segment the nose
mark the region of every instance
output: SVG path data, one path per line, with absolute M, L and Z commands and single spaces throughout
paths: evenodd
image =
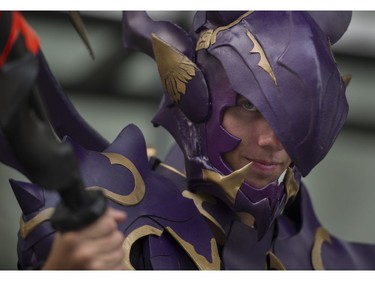
M 273 130 L 267 122 L 263 118 L 263 121 L 260 126 L 259 130 L 258 141 L 258 145 L 262 147 L 267 147 L 271 148 L 275 150 L 282 150 L 283 146 L 276 135 Z

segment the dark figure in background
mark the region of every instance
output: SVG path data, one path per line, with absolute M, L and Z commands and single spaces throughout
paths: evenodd
M 143 135 L 135 125 L 128 125 L 112 144 L 108 144 L 81 119 L 54 80 L 42 55 L 38 53 L 39 69 L 36 83 L 49 111 L 51 123 L 57 134 L 73 147 L 86 189 L 100 189 L 108 199 L 109 211 L 94 223 L 80 231 L 56 233 L 47 220 L 59 200 L 57 195 L 34 184 L 10 181 L 23 211 L 18 247 L 20 268 L 67 269 L 71 268 L 182 269 L 375 269 L 375 246 L 342 241 L 329 234 L 317 220 L 301 176 L 305 176 L 326 156 L 345 122 L 348 110 L 345 94 L 346 82 L 338 70 L 330 47 L 343 35 L 350 22 L 351 12 L 213 12 L 196 12 L 190 33 L 171 23 L 154 21 L 142 12 L 124 12 L 123 17 L 123 41 L 125 47 L 146 53 L 156 60 L 165 93 L 159 109 L 152 122 L 167 129 L 177 142 L 164 161 L 147 156 Z

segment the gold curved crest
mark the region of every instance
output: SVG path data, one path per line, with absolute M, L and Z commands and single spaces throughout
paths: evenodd
M 322 227 L 319 227 L 316 232 L 315 237 L 315 239 L 311 254 L 311 258 L 313 267 L 316 270 L 323 270 L 325 269 L 322 258 L 322 247 L 324 242 L 331 244 L 332 242 L 330 235 L 327 230 Z
M 211 29 L 205 30 L 201 32 L 196 46 L 196 51 L 209 48 L 211 45 L 215 44 L 217 35 L 221 32 L 227 30 L 232 27 L 238 24 L 243 19 L 253 13 L 253 11 L 248 11 L 242 15 L 232 22 L 227 25 L 219 27 L 215 29 Z
M 267 254 L 267 256 L 269 260 L 269 268 L 267 269 L 274 270 L 286 270 L 285 266 L 284 266 L 280 260 L 275 254 L 270 251 Z
M 181 238 L 172 228 L 168 227 L 166 227 L 166 229 L 185 250 L 189 255 L 192 259 L 196 266 L 201 270 L 220 270 L 220 258 L 216 242 L 214 238 L 211 239 L 211 262 L 208 261 L 204 256 L 197 253 L 193 245 L 186 241 Z
M 148 225 L 144 225 L 134 230 L 129 234 L 126 237 L 122 245 L 122 247 L 125 253 L 124 264 L 126 269 L 134 269 L 134 268 L 130 261 L 130 254 L 132 246 L 134 242 L 143 237 L 150 235 L 154 235 L 159 237 L 162 235 L 163 231 L 155 227 Z
M 216 243 L 214 239 L 211 240 L 211 254 L 212 262 L 210 262 L 203 256 L 197 253 L 194 247 L 189 243 L 184 240 L 170 227 L 166 227 L 166 229 L 172 236 L 184 249 L 192 259 L 199 269 L 204 270 L 211 269 L 216 270 L 220 270 L 220 259 L 217 248 Z M 136 229 L 126 236 L 122 246 L 124 250 L 125 254 L 124 263 L 126 269 L 134 269 L 134 268 L 130 261 L 130 255 L 131 249 L 136 240 L 149 235 L 153 235 L 159 237 L 162 235 L 163 231 L 155 227 L 148 225 L 144 225 Z
M 110 160 L 111 165 L 120 165 L 124 167 L 129 170 L 132 174 L 134 178 L 134 187 L 132 192 L 127 195 L 123 195 L 115 193 L 103 187 L 97 186 L 92 186 L 86 189 L 97 189 L 102 190 L 105 196 L 111 200 L 115 202 L 124 206 L 130 206 L 135 205 L 142 201 L 145 194 L 145 184 L 143 179 L 138 170 L 135 166 L 129 159 L 122 155 L 115 153 L 101 153 L 105 156 Z
M 181 95 L 186 93 L 186 86 L 189 81 L 196 75 L 196 71 L 197 67 L 190 59 L 180 52 L 158 37 L 154 34 L 152 34 L 152 44 L 154 52 L 155 61 L 156 61 L 161 81 L 165 89 L 174 103 L 178 103 L 181 99 Z

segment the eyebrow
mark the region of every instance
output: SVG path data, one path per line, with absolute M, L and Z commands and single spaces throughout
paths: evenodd
M 236 101 L 240 100 L 244 100 L 248 101 L 252 103 L 250 100 L 243 96 L 239 94 L 237 94 Z

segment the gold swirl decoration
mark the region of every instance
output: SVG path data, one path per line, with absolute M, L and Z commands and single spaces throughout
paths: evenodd
M 204 201 L 210 204 L 216 204 L 216 199 L 205 194 L 200 194 L 198 195 L 190 191 L 186 190 L 185 189 L 182 193 L 183 197 L 193 200 L 194 203 L 197 208 L 202 215 L 210 221 L 223 233 L 225 233 L 224 229 L 222 227 L 216 219 L 209 213 L 204 209 L 203 205 Z
M 220 270 L 220 259 L 218 251 L 215 240 L 211 238 L 211 256 L 212 262 L 210 262 L 203 256 L 197 253 L 193 245 L 184 240 L 170 227 L 166 227 L 165 229 L 182 247 L 192 259 L 195 264 L 199 269 L 204 270 L 212 269 L 213 270 Z M 122 246 L 124 250 L 125 254 L 124 263 L 126 269 L 134 269 L 134 268 L 130 261 L 130 255 L 131 249 L 133 245 L 137 240 L 141 238 L 149 235 L 153 235 L 159 237 L 162 235 L 163 231 L 155 227 L 148 225 L 144 225 L 134 230 L 129 234 L 127 235 L 124 241 Z
M 275 254 L 270 251 L 267 253 L 268 261 L 268 269 L 273 270 L 286 270 L 285 266 L 284 266 L 280 260 Z
M 324 270 L 325 268 L 323 264 L 322 255 L 322 247 L 324 242 L 331 244 L 332 242 L 330 235 L 327 230 L 322 227 L 319 227 L 316 232 L 315 235 L 315 239 L 311 254 L 311 257 L 313 269 L 318 270 Z
M 211 29 L 206 30 L 202 31 L 196 45 L 196 51 L 209 48 L 211 45 L 215 44 L 217 35 L 221 32 L 227 30 L 232 27 L 236 25 L 244 18 L 248 16 L 254 12 L 252 11 L 248 11 L 242 15 L 234 21 L 227 25 L 216 28 L 215 30 Z
M 98 189 L 102 191 L 107 198 L 115 202 L 124 206 L 130 206 L 135 205 L 142 201 L 145 194 L 145 184 L 138 170 L 132 162 L 127 158 L 119 154 L 113 153 L 101 153 L 109 159 L 112 165 L 118 164 L 128 169 L 133 175 L 135 184 L 132 192 L 128 195 L 121 195 L 113 192 L 107 189 L 102 187 L 96 186 L 87 187 L 88 190 L 93 190 Z M 24 239 L 28 236 L 33 229 L 43 222 L 50 219 L 54 212 L 55 208 L 48 208 L 43 210 L 39 213 L 33 218 L 26 222 L 21 217 L 20 222 L 20 236 Z
M 134 242 L 143 237 L 150 235 L 154 235 L 159 237 L 161 236 L 163 231 L 155 227 L 148 225 L 144 225 L 134 230 L 129 234 L 126 237 L 122 245 L 122 247 L 125 253 L 124 264 L 125 268 L 128 269 L 134 269 L 130 261 L 130 254 L 132 246 Z
M 145 194 L 145 184 L 141 175 L 138 170 L 132 162 L 127 158 L 122 155 L 115 153 L 101 153 L 105 156 L 110 160 L 111 165 L 120 165 L 124 167 L 129 170 L 132 174 L 134 178 L 134 187 L 132 192 L 128 195 L 121 195 L 113 192 L 105 188 L 98 186 L 91 186 L 86 189 L 98 189 L 102 191 L 107 198 L 115 202 L 124 206 L 130 206 L 135 205 L 142 201 Z
M 217 35 L 221 32 L 229 29 L 241 22 L 241 20 L 253 13 L 253 11 L 248 11 L 242 15 L 234 21 L 227 25 L 219 27 L 215 29 L 208 29 L 201 32 L 196 45 L 196 51 L 203 49 L 207 49 L 216 43 Z M 248 29 L 246 33 L 249 38 L 253 44 L 253 48 L 251 49 L 250 53 L 257 53 L 260 55 L 260 59 L 258 65 L 269 74 L 275 85 L 277 86 L 277 81 L 271 66 L 267 57 L 261 45 L 252 33 Z
M 55 208 L 50 207 L 50 208 L 45 209 L 43 210 L 34 217 L 28 221 L 26 223 L 22 218 L 21 216 L 20 221 L 20 228 L 19 232 L 22 239 L 25 239 L 30 233 L 33 229 L 43 222 L 49 220 L 52 216 L 54 212 Z
M 197 253 L 193 245 L 186 241 L 181 238 L 172 228 L 168 227 L 166 227 L 166 229 L 179 243 L 182 246 L 192 259 L 196 266 L 201 270 L 220 270 L 220 259 L 216 242 L 214 238 L 211 239 L 211 262 L 208 261 L 204 256 Z
M 197 67 L 190 59 L 180 52 L 158 37 L 154 34 L 152 34 L 152 44 L 154 53 L 155 61 L 156 61 L 160 77 L 160 78 L 165 89 L 174 103 L 178 103 L 181 99 L 181 95 L 186 93 L 186 84 L 196 75 L 196 71 Z

